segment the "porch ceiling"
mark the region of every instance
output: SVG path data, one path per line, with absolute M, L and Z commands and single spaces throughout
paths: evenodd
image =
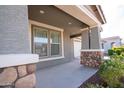
M 55 7 L 56 6 L 48 5 L 29 5 L 28 8 L 29 19 L 37 21 L 43 23 L 51 25 L 62 28 L 65 29 L 63 28 L 67 28 L 74 27 L 72 28 L 76 27 L 83 28 L 87 27 L 87 25 L 77 19 L 70 15 Z M 41 13 L 40 12 L 40 11 L 44 12 L 43 14 Z
M 91 13 L 91 11 L 90 11 L 83 5 L 56 5 L 56 7 L 62 10 L 76 18 L 82 22 L 83 22 L 88 25 L 91 26 L 101 25 L 101 22 L 97 19 L 96 15 L 92 15 L 94 14 L 94 10 L 93 12 L 92 10 L 93 13 Z

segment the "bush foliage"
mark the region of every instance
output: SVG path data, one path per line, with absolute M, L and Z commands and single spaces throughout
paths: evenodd
M 100 77 L 104 82 L 105 84 L 106 82 L 107 87 L 114 88 L 121 88 L 123 87 L 124 89 L 124 46 L 120 46 L 122 47 L 115 47 L 111 49 L 108 50 L 108 53 L 110 57 L 110 60 L 107 60 L 102 63 L 98 72 L 98 73 Z M 99 88 L 106 87 L 99 84 L 91 84 L 93 83 L 89 84 L 91 83 L 87 84 L 87 87 L 94 88 Z
M 88 88 L 104 88 L 104 87 L 98 84 L 95 84 L 89 83 L 85 86 Z
M 100 77 L 107 83 L 109 87 L 114 87 L 115 88 L 120 87 L 124 87 L 124 85 L 120 80 L 123 76 L 124 78 L 124 56 L 120 55 L 119 56 L 117 55 L 113 55 L 115 56 L 111 56 L 111 60 L 106 61 L 100 66 L 99 73 Z
M 121 47 L 113 47 L 113 48 L 108 50 L 108 54 L 109 56 L 114 55 L 122 55 L 120 54 L 124 53 L 124 46 L 119 46 Z

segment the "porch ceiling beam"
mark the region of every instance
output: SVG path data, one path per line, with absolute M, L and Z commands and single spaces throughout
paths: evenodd
M 81 36 L 81 33 L 73 35 L 71 35 L 70 38 L 73 38 Z
M 101 25 L 101 24 L 97 18 L 87 9 L 82 5 L 56 5 L 56 7 L 62 10 L 72 16 L 84 23 L 90 26 L 92 26 Z

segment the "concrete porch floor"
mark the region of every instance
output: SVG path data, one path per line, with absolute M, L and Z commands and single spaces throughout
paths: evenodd
M 56 66 L 43 69 L 37 71 L 36 74 L 37 81 L 36 86 L 38 88 L 75 88 L 79 87 L 82 83 L 90 77 L 96 72 L 97 72 L 97 69 L 86 67 L 82 65 L 80 65 L 79 61 L 80 63 L 79 59 L 75 59 L 71 62 L 59 65 Z

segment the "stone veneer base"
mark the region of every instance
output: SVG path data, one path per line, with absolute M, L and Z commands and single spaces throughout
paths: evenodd
M 28 65 L 13 66 L 12 67 L 0 68 L 0 87 L 3 88 L 31 88 L 35 87 L 36 81 L 35 73 L 36 69 L 36 64 L 26 64 Z
M 81 51 L 81 56 L 80 57 L 81 61 L 80 59 L 80 64 L 82 64 L 86 66 L 93 67 L 99 67 L 102 62 L 103 56 L 103 52 L 101 51 L 95 51 L 89 50 L 91 51 Z

